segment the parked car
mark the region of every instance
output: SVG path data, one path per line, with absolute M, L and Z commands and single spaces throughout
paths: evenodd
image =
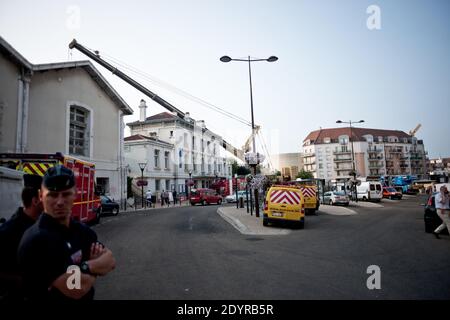
M 111 213 L 113 215 L 117 215 L 119 212 L 119 207 L 120 207 L 118 203 L 114 201 L 115 200 L 108 197 L 109 196 L 102 195 L 101 197 L 100 195 L 101 203 L 101 204 L 99 208 L 100 215 L 107 213 Z
M 190 201 L 191 205 L 194 205 L 199 203 L 203 205 L 208 204 L 214 203 L 220 205 L 222 202 L 222 196 L 218 195 L 216 191 L 212 189 L 201 188 L 199 189 L 191 190 Z
M 242 190 L 237 192 L 237 198 L 236 197 L 236 192 L 230 195 L 225 197 L 225 202 L 230 203 L 236 203 L 238 198 L 243 197 L 245 203 L 246 201 L 247 203 L 247 195 L 245 190 Z M 248 193 L 248 198 L 250 198 L 250 193 Z
M 437 214 L 435 206 L 435 195 L 439 192 L 435 192 L 429 197 L 427 202 L 424 206 L 424 216 L 425 232 L 427 233 L 431 233 L 443 222 Z M 446 227 L 441 233 L 444 234 L 448 234 L 448 231 Z
M 328 191 L 330 192 L 325 192 L 323 198 L 323 203 L 326 204 L 333 205 L 337 205 L 341 204 L 347 206 L 349 205 L 349 197 L 344 192 L 338 191 Z
M 383 198 L 396 199 L 402 199 L 402 193 L 396 190 L 395 188 L 391 187 L 383 187 Z

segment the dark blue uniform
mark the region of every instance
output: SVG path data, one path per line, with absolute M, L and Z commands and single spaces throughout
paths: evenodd
M 21 279 L 18 268 L 17 253 L 20 241 L 25 231 L 31 227 L 36 222 L 32 218 L 25 214 L 21 206 L 12 217 L 6 222 L 0 226 L 0 299 L 18 299 L 22 298 L 21 285 Z
M 68 228 L 46 213 L 43 213 L 35 224 L 25 232 L 19 247 L 18 256 L 19 267 L 23 275 L 26 295 L 28 299 L 33 300 L 49 299 L 62 300 L 69 299 L 56 289 L 51 287 L 52 284 L 58 277 L 67 272 L 67 268 L 71 265 L 80 265 L 81 262 L 89 260 L 91 244 L 97 242 L 97 236 L 95 232 L 85 225 L 72 219 Z M 93 299 L 94 293 L 94 288 L 91 288 L 90 292 L 83 297 L 83 299 Z

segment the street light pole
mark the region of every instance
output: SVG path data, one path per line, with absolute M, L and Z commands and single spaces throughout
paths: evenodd
M 145 168 L 147 164 L 148 163 L 139 163 L 139 165 L 141 172 L 141 196 L 142 204 L 142 208 L 144 208 L 144 200 L 143 185 L 143 181 L 144 181 L 143 177 L 143 173 Z
M 192 176 L 192 170 L 189 170 L 189 187 L 188 200 L 190 203 L 191 199 L 190 201 L 191 192 Z
M 352 171 L 353 179 L 352 188 L 354 188 L 355 199 L 357 203 L 358 201 L 356 185 L 356 167 L 355 160 L 354 147 L 353 140 L 352 127 L 352 123 L 361 123 L 365 122 L 364 120 L 360 120 L 356 122 L 354 121 L 345 122 L 340 120 L 337 120 L 336 123 L 344 123 L 349 124 L 350 130 L 350 136 L 349 138 L 351 142 L 352 154 Z
M 266 59 L 251 59 L 250 55 L 247 59 L 233 59 L 228 56 L 221 56 L 220 61 L 224 62 L 237 61 L 241 61 L 248 62 L 249 75 L 250 89 L 251 115 L 252 135 L 253 149 L 253 153 L 257 156 L 256 150 L 255 135 L 255 127 L 254 121 L 253 102 L 252 85 L 251 68 L 251 62 L 261 61 L 274 62 L 279 59 L 275 56 L 271 56 Z M 254 191 L 255 195 L 255 216 L 259 218 L 259 207 L 258 190 L 256 187 Z M 257 163 L 251 165 L 253 170 L 253 175 L 255 178 L 257 171 Z M 258 163 L 258 156 L 256 161 Z

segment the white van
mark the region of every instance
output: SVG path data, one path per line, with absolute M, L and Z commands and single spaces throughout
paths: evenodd
M 358 200 L 377 201 L 377 202 L 381 201 L 382 197 L 382 185 L 380 182 L 370 181 L 364 181 L 358 186 L 357 187 L 357 194 Z

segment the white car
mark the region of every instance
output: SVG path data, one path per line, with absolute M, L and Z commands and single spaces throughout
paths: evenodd
M 234 193 L 226 197 L 225 198 L 225 202 L 229 203 L 233 203 L 237 202 L 236 197 L 236 192 L 234 192 Z M 243 191 L 239 191 L 237 192 L 238 196 L 238 198 L 243 197 L 245 202 L 247 201 L 247 197 L 246 192 L 244 189 Z M 248 194 L 248 197 L 250 197 L 250 194 Z

